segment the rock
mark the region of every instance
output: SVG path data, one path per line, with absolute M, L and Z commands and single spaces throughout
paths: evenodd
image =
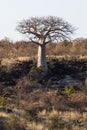
M 32 82 L 31 87 L 36 88 L 42 88 L 44 86 L 42 84 L 38 83 L 33 83 Z
M 73 78 L 69 75 L 66 75 L 65 78 L 64 78 L 60 80 L 56 80 L 52 82 L 51 87 L 56 87 L 54 88 L 59 87 L 72 86 L 70 85 L 74 86 L 77 86 L 82 85 L 82 82 L 78 80 Z

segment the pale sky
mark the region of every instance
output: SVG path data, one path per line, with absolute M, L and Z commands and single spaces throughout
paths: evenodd
M 16 31 L 16 29 L 15 29 L 18 23 L 19 22 L 24 19 L 27 19 L 31 17 L 47 16 L 56 16 L 62 18 L 66 21 L 68 22 L 77 28 L 79 29 L 75 32 L 75 33 L 73 37 L 74 39 L 77 38 L 87 38 L 87 26 L 86 28 L 87 22 L 87 0 L 0 0 L 0 40 L 6 38 L 4 37 L 8 37 L 9 39 L 14 41 L 19 40 L 24 40 L 25 37 Z

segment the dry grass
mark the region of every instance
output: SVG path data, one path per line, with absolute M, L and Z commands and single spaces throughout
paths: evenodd
M 20 129 L 21 130 L 25 130 L 24 125 L 19 118 L 18 118 L 13 114 L 8 114 L 4 112 L 0 112 L 0 130 L 11 130 L 9 129 L 13 130 L 17 130 Z
M 7 106 L 11 108 L 18 108 L 18 112 L 20 110 L 24 110 L 29 112 L 28 118 L 27 118 L 20 116 L 20 122 L 18 122 L 18 118 L 16 117 L 15 119 L 14 115 L 12 115 L 4 113 L 0 113 L 0 117 L 4 118 L 3 119 L 3 121 L 7 121 L 9 124 L 9 128 L 14 126 L 15 130 L 16 130 L 15 125 L 16 127 L 17 123 L 20 129 L 21 130 L 21 126 L 20 128 L 21 123 L 29 130 L 48 130 L 52 130 L 48 128 L 51 123 L 53 118 L 58 118 L 57 122 L 60 118 L 62 122 L 65 126 L 65 122 L 67 125 L 70 124 L 74 130 L 76 129 L 79 130 L 79 124 L 83 123 L 83 126 L 87 125 L 87 123 L 85 123 L 87 120 L 87 96 L 82 90 L 76 91 L 73 93 L 68 97 L 66 95 L 64 91 L 64 89 L 55 89 L 47 88 L 43 87 L 41 88 L 37 86 L 35 89 L 35 87 L 31 87 L 31 82 L 28 77 L 29 76 L 25 76 L 16 80 L 16 84 L 13 88 L 12 86 L 11 96 L 8 96 L 7 99 L 5 107 L 6 106 Z M 83 129 L 81 130 L 85 130 L 85 128 L 81 127 Z M 76 123 L 75 128 L 73 125 Z M 59 122 L 59 125 L 61 125 L 61 122 Z M 56 129 L 58 130 L 60 128 Z M 5 63 L 8 61 L 4 62 Z M 77 123 L 80 122 L 82 123 Z M 64 130 L 66 129 L 65 127 Z M 9 100 L 10 98 L 10 102 Z M 13 128 L 12 130 L 14 130 Z M 8 91 L 7 92 L 8 94 Z
M 80 113 L 77 111 L 68 111 L 64 112 L 55 110 L 53 109 L 52 111 L 48 112 L 47 113 L 45 109 L 44 110 L 37 113 L 37 119 L 39 120 L 35 121 L 34 120 L 30 121 L 25 119 L 27 118 L 20 116 L 20 120 L 19 118 L 14 116 L 14 114 L 12 114 L 0 113 L 0 121 L 5 121 L 5 126 L 2 126 L 6 129 L 4 130 L 9 130 L 10 128 L 14 130 L 18 130 L 19 127 L 20 130 L 24 130 L 23 125 L 25 128 L 25 130 L 44 130 L 42 129 L 47 130 L 60 130 L 60 126 L 62 129 L 63 130 L 76 130 L 74 129 L 79 130 L 81 128 L 82 130 L 86 130 L 85 126 L 87 125 L 87 114 L 86 112 L 82 113 Z M 51 124 L 55 121 L 56 121 L 55 124 L 57 126 L 54 126 L 54 124 Z M 82 126 L 80 125 L 83 124 Z M 34 118 L 36 118 L 35 116 Z M 21 128 L 20 126 L 21 124 Z M 57 123 L 59 124 L 56 124 Z
M 9 57 L 11 58 L 2 58 L 1 63 L 2 66 L 10 66 L 20 62 L 28 61 L 33 59 L 37 59 L 37 57 L 35 56 L 29 57 L 31 56 L 21 56 L 19 57 L 20 56 L 13 58 Z M 56 59 L 54 58 L 61 60 L 65 59 L 65 60 L 69 59 L 68 60 L 74 59 L 81 60 L 87 60 L 87 55 L 83 55 L 85 56 L 81 55 L 74 56 L 66 55 L 57 55 L 59 56 L 51 55 L 50 56 L 48 55 L 45 57 L 49 60 L 50 59 L 51 60 L 52 59 Z
M 5 113 L 6 112 L 0 112 L 0 117 L 10 118 L 10 115 Z
M 75 102 L 86 103 L 87 103 L 87 94 L 83 93 L 84 92 L 80 92 L 76 93 L 72 93 L 70 97 L 70 100 Z

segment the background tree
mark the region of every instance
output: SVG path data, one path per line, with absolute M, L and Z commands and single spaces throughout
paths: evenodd
M 57 39 L 57 43 L 60 40 L 70 39 L 70 34 L 72 34 L 74 30 L 72 26 L 69 23 L 58 17 L 54 17 L 50 16 L 48 17 L 43 17 L 37 18 L 39 17 L 33 17 L 29 19 L 25 20 L 22 21 L 18 24 L 17 29 L 20 33 L 25 34 L 28 36 L 29 40 L 29 42 L 32 42 L 38 45 L 38 56 L 37 67 L 43 66 L 41 67 L 47 68 L 46 57 L 46 46 L 48 43 L 55 42 Z

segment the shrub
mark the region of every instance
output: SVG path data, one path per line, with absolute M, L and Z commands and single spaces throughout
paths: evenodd
M 4 97 L 0 97 L 0 106 L 4 107 L 6 100 L 6 98 Z
M 38 81 L 43 79 L 46 75 L 47 74 L 47 70 L 46 70 L 42 67 L 37 67 L 39 68 L 33 67 L 32 67 L 29 73 L 29 76 L 30 80 Z
M 68 97 L 69 96 L 73 93 L 75 92 L 75 90 L 73 86 L 68 86 L 66 87 L 65 88 L 65 93 Z
M 85 79 L 85 85 L 87 88 L 87 76 Z
M 87 95 L 87 76 L 85 79 L 85 85 L 83 89 L 85 90 L 83 90 Z

